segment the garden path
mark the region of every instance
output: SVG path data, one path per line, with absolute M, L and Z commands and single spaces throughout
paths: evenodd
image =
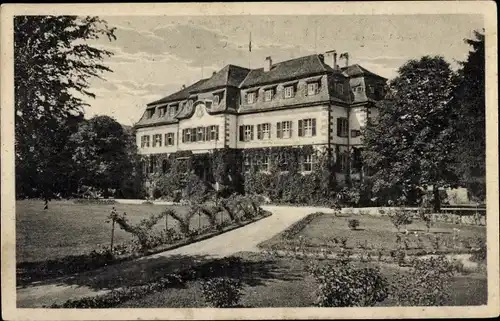
M 126 284 L 127 281 L 145 278 L 145 275 L 158 273 L 158 269 L 163 273 L 167 273 L 166 269 L 175 269 L 177 263 L 182 264 L 180 259 L 173 263 L 171 259 L 181 257 L 184 262 L 186 258 L 207 257 L 224 257 L 243 251 L 258 251 L 257 245 L 277 234 L 306 215 L 319 210 L 331 213 L 332 209 L 325 209 L 306 207 L 272 206 L 262 206 L 273 213 L 273 215 L 259 221 L 200 242 L 193 243 L 183 247 L 130 261 L 79 274 L 80 275 L 55 280 L 42 284 L 35 284 L 17 289 L 17 308 L 31 308 L 48 306 L 54 303 L 61 304 L 67 300 L 102 294 Z

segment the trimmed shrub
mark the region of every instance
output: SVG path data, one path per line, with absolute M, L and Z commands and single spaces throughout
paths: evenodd
M 392 291 L 392 295 L 395 299 L 398 305 L 409 306 L 443 306 L 448 302 L 451 280 L 453 276 L 454 266 L 443 256 L 433 257 L 427 259 L 415 259 L 410 262 L 410 272 L 399 276 L 394 283 Z
M 310 269 L 310 271 L 318 284 L 318 288 L 316 292 L 317 298 L 315 304 L 320 307 L 343 307 L 366 306 L 373 306 L 380 302 L 384 301 L 389 295 L 389 284 L 386 279 L 382 276 L 378 268 L 366 267 L 365 268 L 357 267 L 348 259 L 344 259 L 339 261 Z
M 206 303 L 212 307 L 219 308 L 226 308 L 233 307 L 237 305 L 241 297 L 242 284 L 239 279 L 225 278 L 215 278 L 204 281 L 201 283 L 202 287 L 202 295 Z
M 400 231 L 401 226 L 405 226 L 411 224 L 412 222 L 412 214 L 408 211 L 406 211 L 402 209 L 397 209 L 399 210 L 393 210 L 388 212 L 388 216 L 389 216 L 391 221 L 398 231 Z
M 360 223 L 359 220 L 355 219 L 349 219 L 348 221 L 348 225 L 351 230 L 355 230 L 359 227 Z
M 107 205 L 112 205 L 117 204 L 116 200 L 110 199 L 75 199 L 73 202 L 73 203 L 78 204 L 88 204 Z

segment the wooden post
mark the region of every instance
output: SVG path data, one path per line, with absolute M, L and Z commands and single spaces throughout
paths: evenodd
M 168 230 L 168 215 L 165 215 L 165 231 L 167 234 Z
M 202 229 L 201 228 L 201 212 L 198 212 L 198 218 L 199 216 L 198 221 L 198 230 Z

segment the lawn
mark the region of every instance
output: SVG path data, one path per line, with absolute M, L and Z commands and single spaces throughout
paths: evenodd
M 44 210 L 43 201 L 33 200 L 16 201 L 16 255 L 17 263 L 24 262 L 40 261 L 67 256 L 87 253 L 101 245 L 110 245 L 111 223 L 106 223 L 106 218 L 114 206 L 119 213 L 126 212 L 130 223 L 138 223 L 140 220 L 159 213 L 170 207 L 180 213 L 187 214 L 188 208 L 184 206 L 171 206 L 144 204 L 119 204 L 111 205 L 89 204 L 76 204 L 71 201 L 50 201 L 48 210 Z M 115 244 L 132 240 L 132 235 L 122 230 L 117 226 L 115 230 Z M 195 215 L 191 220 L 191 227 L 196 228 L 210 225 L 206 217 Z M 169 217 L 168 222 L 169 227 L 178 228 L 176 220 Z M 165 229 L 165 221 L 163 220 L 157 224 L 156 229 Z M 224 215 L 223 220 L 229 219 Z
M 407 226 L 408 234 L 404 230 L 404 226 L 399 233 L 388 217 L 379 217 L 366 215 L 338 216 L 326 214 L 316 217 L 303 228 L 299 229 L 288 239 L 282 233 L 259 245 L 264 248 L 274 247 L 284 249 L 295 248 L 301 239 L 305 246 L 309 248 L 332 248 L 335 244 L 334 238 L 338 239 L 346 238 L 346 247 L 358 251 L 363 249 L 382 250 L 389 250 L 394 249 L 398 235 L 408 240 L 409 249 L 416 250 L 424 249 L 429 250 L 434 249 L 434 244 L 432 240 L 439 239 L 441 250 L 458 251 L 466 251 L 465 242 L 474 246 L 475 239 L 479 237 L 485 238 L 486 230 L 484 226 L 462 225 L 435 221 L 428 234 L 424 223 L 416 220 Z M 349 219 L 357 219 L 361 223 L 356 230 L 351 230 L 348 225 Z
M 240 304 L 243 307 L 309 307 L 314 305 L 315 293 L 317 286 L 315 282 L 304 269 L 304 262 L 291 257 L 281 258 L 270 258 L 261 254 L 253 253 L 241 253 L 237 256 L 242 257 L 243 273 L 239 274 L 244 285 L 243 294 Z M 198 308 L 207 306 L 201 295 L 201 280 L 187 282 L 186 287 L 179 287 L 157 292 L 140 298 L 127 301 L 116 307 L 128 308 Z M 449 293 L 450 297 L 447 305 L 453 306 L 464 305 L 477 305 L 486 304 L 487 298 L 487 288 L 486 275 L 479 273 L 472 273 L 465 275 L 457 274 L 453 279 Z M 396 265 L 381 264 L 381 271 L 390 281 L 396 273 L 404 273 Z M 391 306 L 395 303 L 390 298 L 380 304 L 382 306 Z M 359 263 L 363 264 L 379 264 L 377 263 Z

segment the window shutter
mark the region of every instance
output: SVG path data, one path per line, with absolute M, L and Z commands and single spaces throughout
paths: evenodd
M 254 127 L 252 124 L 251 129 L 251 140 L 254 140 Z
M 219 127 L 217 124 L 215 127 L 215 132 L 216 130 L 215 135 L 216 136 L 215 139 L 218 140 L 219 138 Z
M 304 91 L 305 91 L 304 95 L 307 96 L 309 95 L 309 83 L 306 83 L 304 86 Z M 299 126 L 300 128 L 300 125 Z
M 196 142 L 197 140 L 197 133 L 196 128 L 192 128 L 191 131 L 191 140 L 192 142 Z
M 301 137 L 304 135 L 303 130 L 303 120 L 298 120 L 298 136 Z
M 337 118 L 337 136 L 339 136 L 340 138 L 341 134 L 341 118 Z
M 242 103 L 245 104 L 247 103 L 247 94 L 246 92 L 243 96 L 243 100 Z
M 263 125 L 259 124 L 257 126 L 257 139 L 260 140 L 263 138 L 262 135 L 263 137 L 262 132 L 262 126 Z
M 293 122 L 291 121 L 289 121 L 290 135 L 290 139 L 293 135 Z
M 182 132 L 182 143 L 186 142 L 185 141 L 186 134 L 185 133 L 185 129 L 183 129 Z
M 277 138 L 281 138 L 282 137 L 281 132 L 281 122 L 277 122 L 277 129 L 276 134 L 277 132 Z
M 312 121 L 312 136 L 316 136 L 316 118 L 313 118 Z
M 239 126 L 239 141 L 244 141 L 244 128 L 241 124 L 241 126 Z
M 283 86 L 281 91 L 281 95 L 282 97 L 280 98 L 284 99 L 285 97 L 285 87 Z

